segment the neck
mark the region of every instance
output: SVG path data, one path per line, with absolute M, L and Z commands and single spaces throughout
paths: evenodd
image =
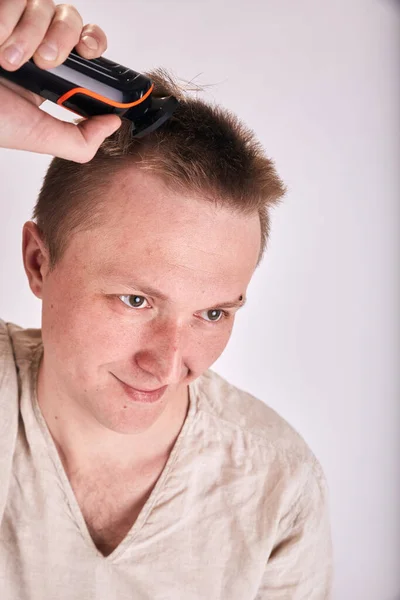
M 77 470 L 93 469 L 93 465 L 102 465 L 121 470 L 129 469 L 167 457 L 174 445 L 185 420 L 189 407 L 189 397 L 188 386 L 174 398 L 170 398 L 163 412 L 150 428 L 140 433 L 128 434 L 112 431 L 96 421 L 92 415 L 75 401 L 62 393 L 62 389 L 47 371 L 44 357 L 43 356 L 38 369 L 37 386 L 37 401 L 67 473 Z

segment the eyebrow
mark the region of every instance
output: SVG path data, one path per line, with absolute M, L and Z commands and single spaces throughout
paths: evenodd
M 164 301 L 168 301 L 171 299 L 169 297 L 159 290 L 151 286 L 147 285 L 142 285 L 138 282 L 133 282 L 131 281 L 124 284 L 131 289 L 143 291 L 142 292 L 149 296 L 157 298 Z M 214 307 L 219 308 L 240 308 L 246 304 L 246 298 L 244 294 L 241 294 L 239 298 L 235 300 L 213 305 Z

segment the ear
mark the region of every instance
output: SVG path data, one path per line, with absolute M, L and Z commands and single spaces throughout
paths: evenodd
M 31 290 L 38 298 L 42 299 L 42 291 L 44 279 L 49 270 L 49 257 L 47 249 L 43 241 L 42 235 L 36 224 L 32 221 L 28 221 L 23 225 L 22 244 L 22 249 L 24 266 L 28 279 Z

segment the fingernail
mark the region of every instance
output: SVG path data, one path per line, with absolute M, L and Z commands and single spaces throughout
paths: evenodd
M 81 38 L 81 39 L 85 44 L 86 45 L 92 50 L 97 50 L 98 48 L 98 44 L 97 40 L 93 37 L 88 35 L 86 35 Z
M 47 42 L 42 43 L 37 50 L 37 52 L 42 59 L 49 61 L 55 61 L 58 55 L 58 49 L 54 44 Z
M 22 59 L 23 55 L 23 50 L 17 46 L 15 45 L 10 45 L 10 46 L 5 49 L 4 48 L 3 55 L 4 57 L 10 64 L 15 65 L 19 64 Z

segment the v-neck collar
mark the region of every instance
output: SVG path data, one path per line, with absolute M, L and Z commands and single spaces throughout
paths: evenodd
M 43 353 L 43 344 L 39 344 L 34 352 L 32 362 L 32 403 L 33 411 L 47 447 L 49 455 L 63 487 L 70 510 L 84 538 L 95 554 L 103 560 L 111 562 L 121 556 L 128 548 L 136 537 L 148 518 L 160 495 L 172 470 L 177 458 L 182 451 L 185 438 L 193 422 L 197 409 L 197 379 L 189 384 L 189 408 L 184 422 L 164 467 L 155 485 L 130 530 L 114 550 L 107 557 L 99 551 L 92 538 L 80 507 L 63 465 L 57 449 L 38 402 L 37 395 L 37 383 L 38 369 Z

